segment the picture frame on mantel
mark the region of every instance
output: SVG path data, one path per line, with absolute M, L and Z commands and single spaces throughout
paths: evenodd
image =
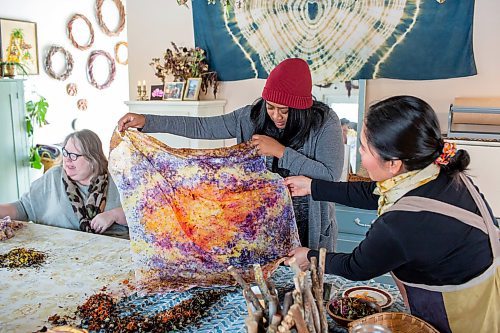
M 164 94 L 163 99 L 166 100 L 182 100 L 183 94 L 184 92 L 185 82 L 165 82 L 164 89 Z
M 151 85 L 150 90 L 151 93 L 150 100 L 163 100 L 164 96 L 164 86 L 162 85 Z
M 199 95 L 201 84 L 201 78 L 189 78 L 187 82 L 185 91 L 183 99 L 188 100 L 197 101 L 199 97 Z
M 20 63 L 25 69 L 27 75 L 38 75 L 39 73 L 38 51 L 37 38 L 37 26 L 35 22 L 24 21 L 0 18 L 0 59 L 5 62 L 11 62 Z

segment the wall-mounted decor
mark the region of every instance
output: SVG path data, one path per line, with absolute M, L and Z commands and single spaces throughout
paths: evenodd
M 0 19 L 0 61 L 2 58 L 4 62 L 21 64 L 24 68 L 27 74 L 31 75 L 35 74 L 39 74 L 37 36 L 37 30 L 36 23 L 32 22 L 4 19 Z
M 127 54 L 127 59 L 123 60 L 119 57 L 120 49 L 124 47 L 127 48 L 127 53 L 128 51 L 128 43 L 124 41 L 121 41 L 117 43 L 116 44 L 114 48 L 115 55 L 115 59 L 118 64 L 127 65 L 128 63 L 128 56 Z
M 306 60 L 310 65 L 314 84 L 323 85 L 355 79 L 389 78 L 411 80 L 423 80 L 470 76 L 477 73 L 473 52 L 473 33 L 474 1 L 447 1 L 444 5 L 434 1 L 357 1 L 349 0 L 327 1 L 302 1 L 285 0 L 281 1 L 246 1 L 240 6 L 207 5 L 206 1 L 192 1 L 193 18 L 196 46 L 206 50 L 210 67 L 216 70 L 221 81 L 230 81 L 254 78 L 267 78 L 269 72 L 284 59 L 296 57 Z
M 166 82 L 164 86 L 164 95 L 163 99 L 168 100 L 182 100 L 185 83 L 186 82 Z
M 201 83 L 201 78 L 191 78 L 187 80 L 185 92 L 183 99 L 186 100 L 198 100 Z
M 91 85 L 98 89 L 104 89 L 109 87 L 114 80 L 116 73 L 116 66 L 114 60 L 108 52 L 101 50 L 97 50 L 90 53 L 87 63 L 87 69 L 88 79 Z M 104 56 L 108 61 L 109 67 L 109 71 L 107 79 L 104 83 L 100 84 L 95 80 L 93 72 L 93 66 L 95 59 L 99 56 Z
M 77 106 L 78 110 L 82 111 L 86 111 L 88 107 L 88 103 L 86 99 L 79 99 L 77 102 Z
M 68 21 L 67 28 L 68 37 L 73 45 L 75 47 L 80 50 L 86 50 L 90 48 L 93 44 L 94 42 L 94 31 L 91 23 L 87 17 L 81 14 L 76 14 Z M 82 45 L 77 43 L 75 40 L 73 36 L 73 23 L 79 19 L 83 20 L 86 24 L 89 30 L 89 38 L 86 44 Z
M 78 91 L 77 85 L 74 83 L 68 83 L 66 87 L 67 94 L 70 96 L 76 96 Z
M 109 36 L 118 36 L 125 27 L 125 9 L 121 0 L 113 0 L 113 1 L 117 8 L 119 12 L 119 21 L 117 29 L 114 31 L 109 30 L 104 21 L 102 14 L 102 6 L 105 0 L 96 0 L 96 8 L 97 20 L 100 27 L 105 34 Z
M 66 80 L 71 74 L 73 69 L 74 63 L 73 57 L 72 57 L 71 53 L 66 50 L 60 46 L 52 45 L 45 59 L 45 70 L 49 76 L 55 79 L 62 81 Z M 53 70 L 52 65 L 52 59 L 53 55 L 58 52 L 61 52 L 65 58 L 65 68 L 62 72 L 58 74 Z
M 164 86 L 162 85 L 152 85 L 151 88 L 151 93 L 150 100 L 162 100 L 164 95 Z

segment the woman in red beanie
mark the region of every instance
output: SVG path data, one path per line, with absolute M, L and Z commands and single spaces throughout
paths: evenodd
M 293 58 L 283 61 L 271 71 L 260 98 L 252 105 L 248 105 L 228 114 L 212 117 L 196 117 L 143 115 L 128 113 L 119 120 L 118 127 L 120 131 L 133 127 L 138 128 L 147 133 L 164 132 L 196 139 L 227 139 L 236 138 L 238 143 L 251 140 L 261 155 L 265 156 L 268 169 L 279 174 L 283 177 L 298 175 L 332 181 L 339 180 L 342 170 L 344 151 L 341 128 L 339 118 L 326 104 L 313 100 L 311 75 L 308 64 L 303 59 Z M 315 201 L 310 196 L 293 198 L 294 209 L 300 238 L 302 245 L 315 249 L 323 247 L 333 251 L 338 233 L 333 203 Z

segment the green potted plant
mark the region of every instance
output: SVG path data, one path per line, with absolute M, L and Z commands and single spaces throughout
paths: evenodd
M 8 61 L 0 61 L 0 77 L 8 77 L 12 78 L 16 76 L 15 75 L 20 73 L 24 75 L 28 75 L 26 67 L 22 64 L 18 62 Z
M 42 167 L 41 157 L 38 151 L 38 149 L 34 143 L 34 138 L 33 136 L 35 127 L 41 127 L 48 124 L 46 120 L 46 115 L 48 108 L 49 104 L 43 96 L 40 96 L 39 101 L 30 101 L 26 102 L 26 128 L 28 136 L 30 147 L 29 157 L 30 167 L 37 169 L 41 169 Z

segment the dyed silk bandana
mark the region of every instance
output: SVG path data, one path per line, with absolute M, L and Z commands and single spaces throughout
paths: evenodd
M 111 141 L 110 172 L 118 188 L 130 230 L 131 252 L 135 263 L 138 282 L 149 292 L 187 289 L 194 286 L 232 285 L 235 281 L 227 271 L 227 267 L 231 265 L 250 275 L 251 264 L 260 263 L 268 276 L 277 266 L 278 261 L 294 248 L 300 246 L 291 198 L 280 176 L 267 170 L 264 161 L 249 144 L 245 143 L 228 148 L 212 149 L 174 149 L 147 135 L 134 130 L 121 133 L 115 132 Z

